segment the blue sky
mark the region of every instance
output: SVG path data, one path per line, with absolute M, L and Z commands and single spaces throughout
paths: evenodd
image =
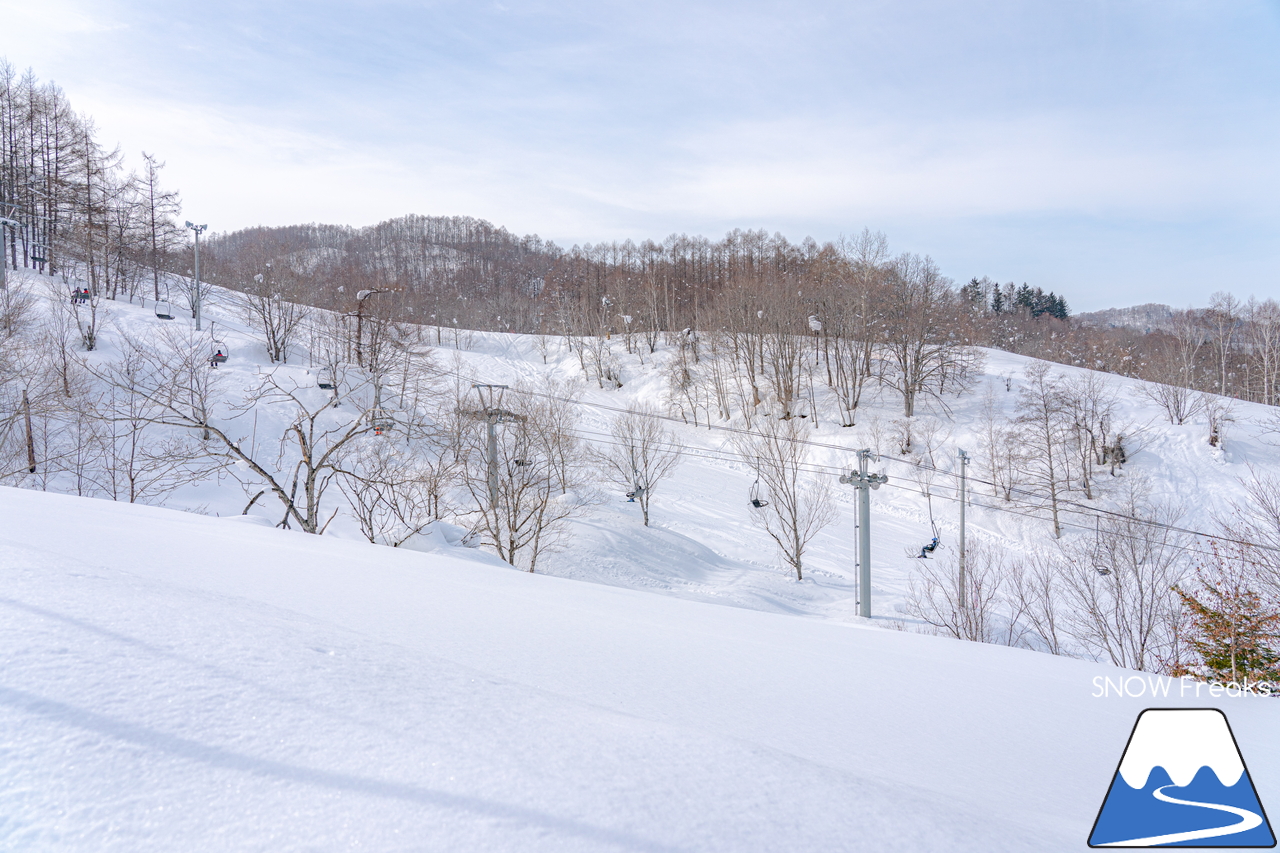
M 0 0 L 0 56 L 59 84 L 134 161 L 144 149 L 167 161 L 167 182 L 183 191 L 186 215 L 217 230 L 312 221 L 364 224 L 407 213 L 472 215 L 565 244 L 756 228 L 825 240 L 868 227 L 886 232 L 894 249 L 929 254 L 957 281 L 976 275 L 1029 283 L 1066 294 L 1075 311 L 1152 301 L 1202 305 L 1219 288 L 1257 297 L 1280 297 L 1280 0 L 1108 2 L 817 2 L 757 3 L 399 2 L 219 3 Z

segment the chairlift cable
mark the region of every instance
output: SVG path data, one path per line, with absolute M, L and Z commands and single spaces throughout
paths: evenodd
M 1280 552 L 1280 547 L 1268 545 L 1125 514 L 1119 511 L 1087 505 L 1067 499 L 1058 499 L 1060 512 L 1072 512 L 1097 519 L 1103 516 L 1162 530 L 1268 551 Z M 632 409 L 521 388 L 510 388 L 512 392 L 582 407 L 587 407 L 625 414 L 638 413 Z M 919 470 L 959 478 L 956 472 L 920 462 L 892 457 L 881 457 L 885 461 L 909 466 Z M 852 453 L 856 448 L 803 438 L 779 437 L 786 441 L 797 442 L 813 447 Z M 707 424 L 708 430 L 759 437 L 761 433 L 748 429 L 721 425 Z M 1042 516 L 1009 508 L 976 503 L 978 507 L 1028 518 L 1047 520 Z M 807 462 L 801 469 L 816 473 L 830 473 L 843 472 L 842 468 Z M 652 417 L 687 426 L 685 421 L 670 415 L 648 412 Z M 438 370 L 438 375 L 467 380 L 471 379 L 457 370 Z M 995 482 L 969 475 L 970 483 L 1000 488 Z M 1036 493 L 1021 488 L 1010 490 L 1031 499 L 1041 498 Z M 716 458 L 681 445 L 687 455 Z M 1183 550 L 1202 553 L 1208 553 L 1188 546 L 1173 546 Z M 1081 529 L 1080 525 L 1060 521 L 1059 526 Z M 1116 535 L 1137 539 L 1127 534 L 1117 533 Z M 890 487 L 903 488 L 892 482 Z

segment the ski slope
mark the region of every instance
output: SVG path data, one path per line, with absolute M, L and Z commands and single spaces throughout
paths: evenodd
M 627 503 L 616 486 L 598 482 L 600 500 L 572 523 L 562 550 L 539 558 L 540 573 L 755 609 L 847 621 L 857 619 L 853 489 L 835 485 L 840 518 L 817 536 L 805 558 L 806 579 L 798 583 L 781 563 L 770 538 L 751 521 L 747 500 L 754 474 L 733 450 L 730 432 L 673 422 L 668 424 L 688 451 L 676 473 L 653 493 L 651 528 L 641 526 L 638 506 Z M 1047 510 L 1005 504 L 987 484 L 980 425 L 983 396 L 991 388 L 998 408 L 1010 416 L 1029 358 L 988 350 L 985 371 L 970 394 L 927 405 L 917 422 L 938 425 L 929 461 L 943 471 L 929 480 L 911 459 L 897 454 L 889 434 L 902 409 L 898 396 L 870 386 L 856 427 L 842 428 L 824 414 L 813 430 L 810 463 L 836 474 L 856 466 L 853 451 L 867 446 L 883 454 L 873 468 L 890 476 L 889 484 L 872 495 L 873 616 L 912 629 L 921 627 L 906 611 L 905 600 L 920 549 L 937 531 L 943 547 L 936 557 L 954 558 L 958 529 L 954 455 L 963 448 L 972 454 L 968 535 L 1008 553 L 1027 553 L 1054 546 Z M 1184 526 L 1209 531 L 1247 496 L 1243 482 L 1254 472 L 1280 474 L 1279 434 L 1267 434 L 1265 424 L 1276 417 L 1274 408 L 1239 402 L 1221 448 L 1210 447 L 1202 418 L 1175 427 L 1139 391 L 1141 382 L 1099 373 L 1120 397 L 1116 421 L 1133 427 L 1126 443 L 1130 459 L 1119 477 L 1101 477 L 1096 501 L 1072 498 L 1088 508 L 1109 508 L 1129 481 L 1141 481 L 1155 501 L 1181 508 Z M 432 347 L 438 367 L 486 383 L 538 382 L 547 378 L 577 384 L 579 432 L 588 443 L 606 437 L 617 410 L 640 406 L 665 411 L 663 368 L 672 354 L 665 344 L 643 358 L 625 352 L 621 339 L 610 342 L 624 381 L 621 389 L 601 389 L 583 378 L 577 357 L 556 337 L 540 347 L 536 336 L 464 331 L 462 347 L 454 347 L 446 329 L 443 345 Z M 219 368 L 231 387 L 250 389 L 270 370 L 289 383 L 314 384 L 317 373 L 302 342 L 285 365 L 271 365 L 257 335 L 241 321 L 230 292 L 213 287 L 204 313 L 213 338 L 230 346 L 231 360 Z M 215 516 L 237 516 L 259 487 L 244 488 L 227 474 L 184 488 L 166 497 L 164 505 Z M 120 333 L 146 336 L 163 326 L 149 306 L 106 301 L 109 316 L 90 361 L 117 359 Z M 265 458 L 293 415 L 288 410 L 260 404 L 253 412 L 253 438 Z M 1063 516 L 1064 541 L 1094 538 L 1092 514 L 1067 512 Z M 339 512 L 326 535 L 354 540 L 361 536 L 333 490 L 328 504 Z M 250 515 L 275 525 L 283 513 L 269 493 L 253 506 Z M 446 530 L 408 542 L 408 547 L 434 551 Z M 49 280 L 25 272 L 17 274 L 38 294 Z M 1090 372 L 1055 364 L 1055 372 L 1072 375 Z M 832 405 L 819 385 L 818 402 Z M 471 522 L 465 517 L 449 519 L 466 528 Z
M 1196 703 L 1194 699 L 1095 698 L 1097 679 L 1137 676 L 1099 664 L 923 635 L 903 606 L 920 549 L 936 524 L 948 557 L 958 526 L 954 486 L 941 474 L 930 485 L 884 438 L 900 403 L 872 395 L 853 429 L 820 420 L 810 463 L 847 471 L 857 447 L 879 447 L 889 486 L 873 494 L 873 620 L 857 619 L 852 491 L 839 492 L 840 518 L 811 544 L 803 582 L 782 568 L 766 535 L 750 523 L 746 499 L 753 477 L 722 430 L 671 423 L 688 454 L 654 494 L 652 527 L 610 486 L 571 526 L 563 549 L 540 560 L 537 576 L 514 571 L 488 553 L 458 545 L 459 529 L 442 524 L 400 549 L 372 546 L 341 513 L 322 538 L 273 528 L 282 513 L 269 494 L 241 515 L 250 494 L 227 473 L 172 493 L 163 508 L 0 488 L 0 634 L 0 850 L 324 850 L 867 850 L 1081 850 L 1139 710 Z M 1120 416 L 1136 427 L 1123 476 L 1103 484 L 1102 507 L 1128 479 L 1142 479 L 1157 498 L 1182 505 L 1187 526 L 1208 529 L 1242 497 L 1248 470 L 1277 471 L 1276 451 L 1261 427 L 1271 411 L 1241 403 L 1222 449 L 1208 447 L 1202 422 L 1170 427 L 1127 379 L 1107 377 L 1121 394 Z M 464 348 L 437 347 L 438 363 L 492 383 L 581 377 L 576 356 L 555 339 L 543 349 L 532 336 L 471 333 Z M 1028 359 L 991 351 L 977 390 L 937 412 L 936 465 L 950 471 L 957 448 L 977 451 L 984 387 L 1010 412 Z M 579 430 L 586 441 L 604 435 L 617 408 L 662 405 L 663 348 L 643 363 L 614 344 L 625 384 L 619 390 L 580 385 Z M 252 387 L 262 371 L 276 370 L 305 386 L 316 374 L 304 350 L 276 366 L 230 307 L 231 294 L 215 290 L 205 315 L 232 356 L 220 369 L 231 387 Z M 1050 547 L 1049 522 L 991 496 L 976 460 L 968 534 L 1012 553 Z M 1259 699 L 1222 699 L 1265 804 L 1280 792 L 1274 706 Z M 119 358 L 118 336 L 160 327 L 150 307 L 112 303 L 93 362 Z M 290 413 L 261 404 L 254 412 L 255 436 L 265 443 L 282 432 Z M 1067 515 L 1064 538 L 1093 536 L 1092 523 Z
M 467 548 L 429 554 L 274 529 L 244 517 L 226 518 L 13 489 L 0 489 L 0 641 L 4 650 L 0 674 L 0 849 L 19 851 L 326 850 L 433 851 L 1080 850 L 1143 700 L 1094 697 L 1094 676 L 1126 674 L 1104 666 L 1032 652 L 690 600 L 512 571 Z M 1273 704 L 1261 699 L 1222 700 L 1265 802 L 1280 790 L 1280 748 Z

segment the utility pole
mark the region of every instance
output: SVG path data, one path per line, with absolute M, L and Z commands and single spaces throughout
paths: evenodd
M 202 327 L 200 264 L 199 256 L 200 234 L 207 229 L 207 224 L 196 225 L 187 220 L 186 228 L 192 230 L 195 235 L 194 270 L 195 282 L 194 296 L 195 324 L 196 331 L 200 331 Z
M 868 473 L 869 462 L 879 458 L 868 448 L 857 451 L 859 470 L 840 477 L 839 482 L 846 485 L 852 485 L 858 489 L 859 603 L 859 616 L 866 618 L 871 618 L 871 572 L 870 541 L 870 489 L 877 489 L 883 484 L 888 482 L 888 476 Z
M 498 501 L 497 424 L 509 421 L 526 421 L 525 416 L 500 407 L 502 393 L 510 386 L 486 384 L 473 384 L 481 400 L 482 409 L 464 412 L 475 420 L 485 421 L 487 425 L 488 484 L 491 511 L 497 509 Z
M 959 468 L 960 472 L 959 477 L 960 504 L 959 519 L 959 591 L 960 607 L 962 611 L 967 610 L 966 573 L 966 513 L 967 491 L 967 465 L 970 460 L 968 453 L 961 448 L 958 452 Z

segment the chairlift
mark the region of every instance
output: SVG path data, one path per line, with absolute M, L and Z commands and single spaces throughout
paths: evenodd
M 73 288 L 71 294 L 71 300 L 73 304 L 83 304 L 89 301 L 91 295 L 89 290 L 86 288 Z
M 933 516 L 931 500 L 928 494 L 926 493 L 932 533 L 932 538 L 930 542 L 922 547 L 918 558 L 925 559 L 931 554 L 941 547 L 940 542 L 939 532 Z
M 379 408 L 374 408 L 369 413 L 369 419 L 375 436 L 381 436 L 394 429 L 395 425 L 394 419 L 389 411 Z
M 167 301 L 160 301 L 155 303 L 154 309 L 156 318 L 163 320 L 172 320 L 174 317 L 171 304 Z
M 757 476 L 751 487 L 750 492 L 749 501 L 752 507 L 759 509 L 768 506 L 768 501 L 761 496 L 761 492 L 759 484 L 759 471 L 757 467 Z
M 218 364 L 226 363 L 229 358 L 229 350 L 225 343 L 214 341 L 214 352 L 210 359 L 211 366 L 216 368 Z
M 1092 559 L 1093 567 L 1098 574 L 1102 576 L 1110 575 L 1112 572 L 1111 568 L 1103 562 L 1101 555 L 1100 522 L 1100 516 L 1095 516 L 1095 545 L 1091 555 Z
M 34 244 L 31 253 L 31 260 L 36 263 L 44 263 L 47 259 L 44 246 L 38 244 Z
M 336 386 L 332 370 L 324 369 L 318 372 L 317 384 L 320 389 L 327 390 L 334 390 Z

